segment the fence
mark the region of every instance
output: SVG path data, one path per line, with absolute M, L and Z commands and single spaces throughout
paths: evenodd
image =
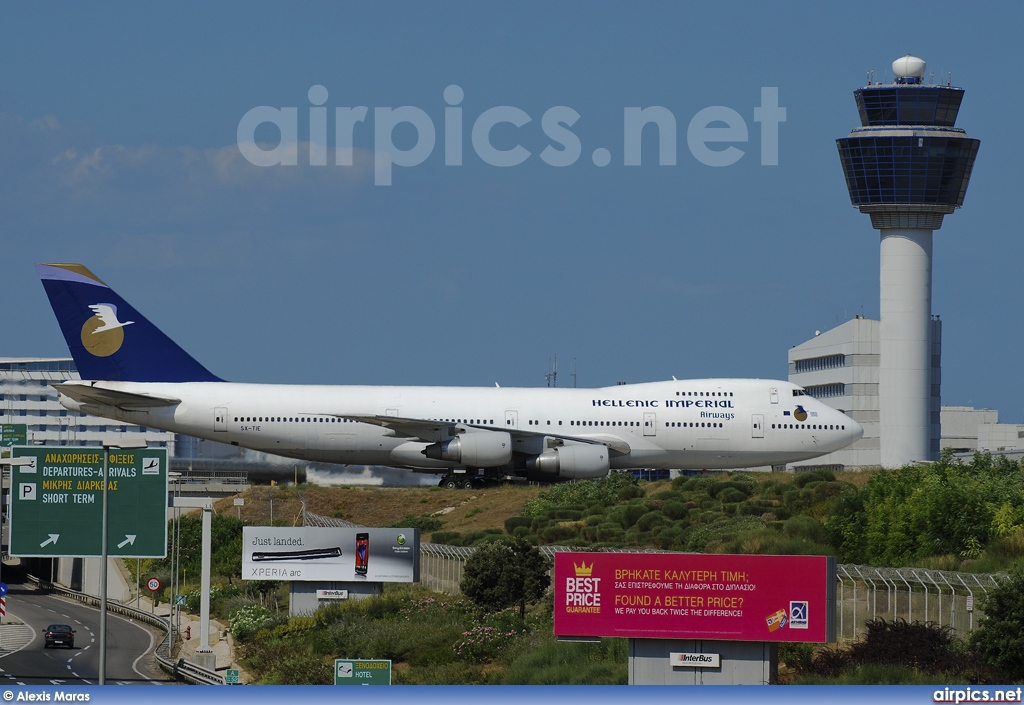
M 929 622 L 948 627 L 959 636 L 965 636 L 976 627 L 983 616 L 979 604 L 981 598 L 1009 575 L 1003 574 L 979 574 L 906 568 L 893 568 L 840 564 L 837 571 L 837 633 L 839 641 L 853 641 L 865 633 L 865 622 L 877 618 Z M 465 562 L 476 548 L 420 543 L 420 583 L 438 592 L 458 595 Z M 305 524 L 315 526 L 357 526 L 352 523 L 305 512 Z M 559 551 L 577 550 L 564 546 L 544 545 L 539 550 L 550 559 Z M 654 549 L 644 550 L 623 550 L 618 552 L 662 552 Z

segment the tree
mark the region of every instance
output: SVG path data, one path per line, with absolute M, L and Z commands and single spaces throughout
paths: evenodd
M 969 642 L 972 648 L 981 654 L 990 665 L 1000 670 L 1006 676 L 1016 681 L 1024 680 L 1024 614 L 1024 571 L 1018 570 L 1010 579 L 1001 583 L 984 597 L 981 606 L 986 614 L 978 629 L 971 634 Z
M 520 618 L 524 618 L 526 603 L 541 598 L 550 583 L 549 563 L 536 547 L 518 537 L 505 537 L 498 541 L 480 546 L 466 562 L 461 587 L 463 594 L 480 607 L 489 611 L 496 611 L 518 604 L 520 609 Z

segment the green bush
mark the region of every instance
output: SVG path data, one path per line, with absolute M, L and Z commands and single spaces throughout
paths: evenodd
M 431 542 L 439 544 L 459 545 L 459 540 L 461 537 L 461 533 L 456 531 L 438 531 L 431 534 Z
M 544 543 L 551 544 L 557 544 L 565 542 L 574 537 L 579 533 L 578 527 L 558 524 L 552 524 L 544 528 L 539 534 L 540 538 Z
M 424 516 L 415 516 L 410 514 L 406 514 L 403 519 L 389 525 L 389 527 L 402 528 L 413 528 L 418 529 L 423 533 L 435 532 L 441 529 L 443 525 L 442 521 L 436 517 Z
M 610 520 L 618 522 L 623 529 L 627 529 L 633 526 L 640 517 L 644 515 L 647 511 L 646 507 L 641 504 L 629 504 L 620 506 L 609 512 L 608 517 Z
M 716 498 L 723 503 L 735 503 L 747 501 L 748 495 L 739 489 L 732 487 L 726 487 L 717 494 Z
M 804 538 L 817 543 L 824 544 L 828 542 L 828 533 L 822 523 L 815 519 L 806 515 L 799 515 L 786 520 L 783 524 L 783 530 L 786 535 L 795 538 Z
M 526 604 L 540 598 L 550 583 L 549 562 L 537 549 L 524 541 L 513 537 L 504 537 L 497 542 L 481 547 L 471 555 L 465 564 L 461 586 L 464 595 L 485 610 L 495 611 L 518 604 L 520 609 L 520 616 L 524 616 Z
M 601 524 L 596 527 L 597 536 L 597 540 L 603 542 L 613 542 L 618 540 L 624 535 L 624 531 L 620 523 L 614 522 L 609 522 Z
M 678 520 L 687 518 L 690 513 L 690 509 L 684 504 L 680 502 L 672 501 L 667 503 L 661 508 L 664 515 L 673 520 Z
M 651 511 L 642 515 L 635 523 L 634 528 L 641 532 L 651 532 L 655 527 L 672 523 L 661 511 Z
M 560 507 L 556 507 L 547 510 L 544 515 L 557 522 L 568 521 L 575 521 L 580 519 L 585 515 L 582 509 Z
M 875 619 L 866 623 L 866 634 L 861 640 L 853 644 L 850 649 L 851 659 L 860 664 L 903 665 L 933 673 L 949 670 L 955 667 L 960 656 L 956 651 L 951 627 L 931 623 L 909 622 L 899 619 L 890 621 Z
M 260 629 L 270 624 L 274 618 L 273 613 L 265 607 L 255 604 L 249 604 L 236 610 L 230 615 L 229 630 L 235 638 L 242 640 L 250 637 Z
M 1024 572 L 1018 570 L 1011 577 L 989 592 L 980 602 L 985 615 L 978 629 L 971 634 L 969 642 L 972 648 L 979 652 L 987 663 L 1003 672 L 1007 677 L 1017 682 L 1024 680 Z
M 514 534 L 516 528 L 523 527 L 530 527 L 533 518 L 522 516 L 517 517 L 511 517 L 505 520 L 504 525 L 506 532 L 510 534 Z

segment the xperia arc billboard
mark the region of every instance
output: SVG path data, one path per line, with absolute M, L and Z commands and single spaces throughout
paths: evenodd
M 800 556 L 604 553 L 564 553 L 555 554 L 555 596 L 554 629 L 556 636 L 595 636 L 670 639 L 699 639 L 778 642 L 835 642 L 835 611 L 836 563 L 833 557 Z
M 419 578 L 419 530 L 411 528 L 286 527 L 257 527 L 245 526 L 243 530 L 242 578 L 253 580 L 330 581 L 418 582 Z

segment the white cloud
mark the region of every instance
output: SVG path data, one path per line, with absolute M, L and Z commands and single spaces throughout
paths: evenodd
M 237 219 L 250 211 L 293 206 L 308 207 L 311 198 L 327 205 L 364 186 L 372 187 L 373 157 L 369 151 L 354 150 L 352 166 L 309 166 L 309 142 L 299 143 L 299 163 L 295 166 L 257 167 L 245 160 L 236 145 L 202 149 L 189 146 L 83 144 L 53 116 L 44 116 L 28 122 L 0 113 L 0 158 L 6 165 L 0 176 L 0 189 L 8 183 L 7 193 L 14 207 L 44 207 L 50 216 L 113 218 L 119 221 L 144 221 L 147 226 L 180 223 L 184 220 L 229 217 Z

